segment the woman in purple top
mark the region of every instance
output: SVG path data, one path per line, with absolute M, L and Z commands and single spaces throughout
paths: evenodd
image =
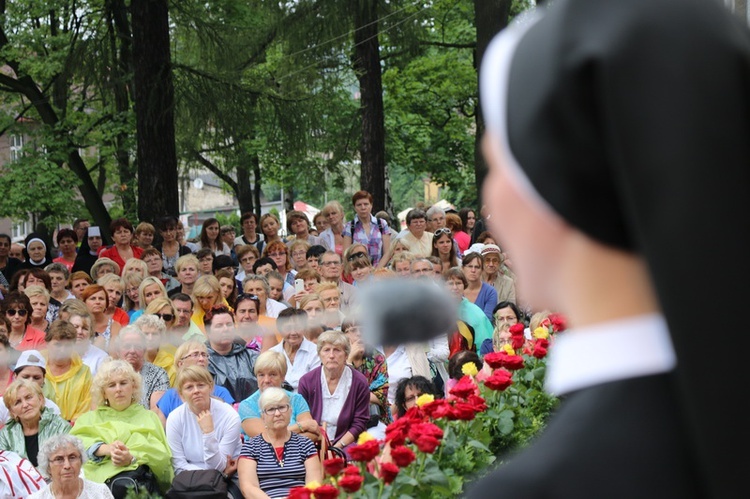
M 341 332 L 331 330 L 323 333 L 318 337 L 317 348 L 322 365 L 302 376 L 299 382 L 298 391 L 309 404 L 312 417 L 323 426 L 324 422 L 329 439 L 335 447 L 342 448 L 355 442 L 361 432 L 365 430 L 369 419 L 369 404 L 370 396 L 369 385 L 364 375 L 348 366 L 346 362 L 350 352 L 349 340 Z

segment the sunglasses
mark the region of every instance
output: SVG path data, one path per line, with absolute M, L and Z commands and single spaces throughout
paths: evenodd
M 172 314 L 161 314 L 157 313 L 156 316 L 160 318 L 164 321 L 167 322 L 171 322 L 176 317 Z
M 368 254 L 364 252 L 360 251 L 352 254 L 347 257 L 347 261 L 350 262 L 354 261 L 356 259 L 363 257 L 369 258 Z
M 16 315 L 17 314 L 22 317 L 26 316 L 28 312 L 27 310 L 23 309 L 10 309 L 6 310 L 6 315 L 11 316 L 11 317 Z
M 451 235 L 451 230 L 448 228 L 439 228 L 441 229 L 437 229 L 434 233 L 434 236 L 437 237 L 442 236 L 440 235 L 446 234 Z

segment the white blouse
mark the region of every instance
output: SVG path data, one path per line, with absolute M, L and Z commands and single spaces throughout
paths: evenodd
M 327 422 L 327 434 L 330 440 L 334 440 L 337 428 L 337 422 L 346 400 L 351 389 L 352 381 L 352 370 L 346 366 L 334 393 L 330 393 L 325 375 L 325 371 L 321 368 L 321 392 L 323 396 L 323 406 L 321 418 L 321 422 Z

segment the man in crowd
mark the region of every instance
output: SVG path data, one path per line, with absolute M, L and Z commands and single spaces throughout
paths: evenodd
M 247 348 L 245 343 L 240 339 L 236 342 L 237 334 L 234 319 L 234 314 L 227 308 L 222 306 L 212 308 L 211 318 L 205 318 L 205 322 L 209 343 L 209 363 L 208 370 L 213 374 L 216 385 L 225 387 L 235 400 L 243 400 L 253 394 L 258 388 L 257 378 L 254 373 L 254 368 L 258 353 Z

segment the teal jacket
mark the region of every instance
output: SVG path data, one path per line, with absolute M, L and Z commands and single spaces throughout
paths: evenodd
M 18 454 L 23 457 L 28 459 L 23 431 L 21 423 L 15 420 L 10 420 L 4 428 L 0 432 L 0 449 L 9 450 Z M 47 408 L 43 408 L 39 425 L 38 440 L 40 448 L 43 442 L 49 438 L 56 435 L 69 433 L 71 429 L 70 423 L 66 421 L 56 414 Z

